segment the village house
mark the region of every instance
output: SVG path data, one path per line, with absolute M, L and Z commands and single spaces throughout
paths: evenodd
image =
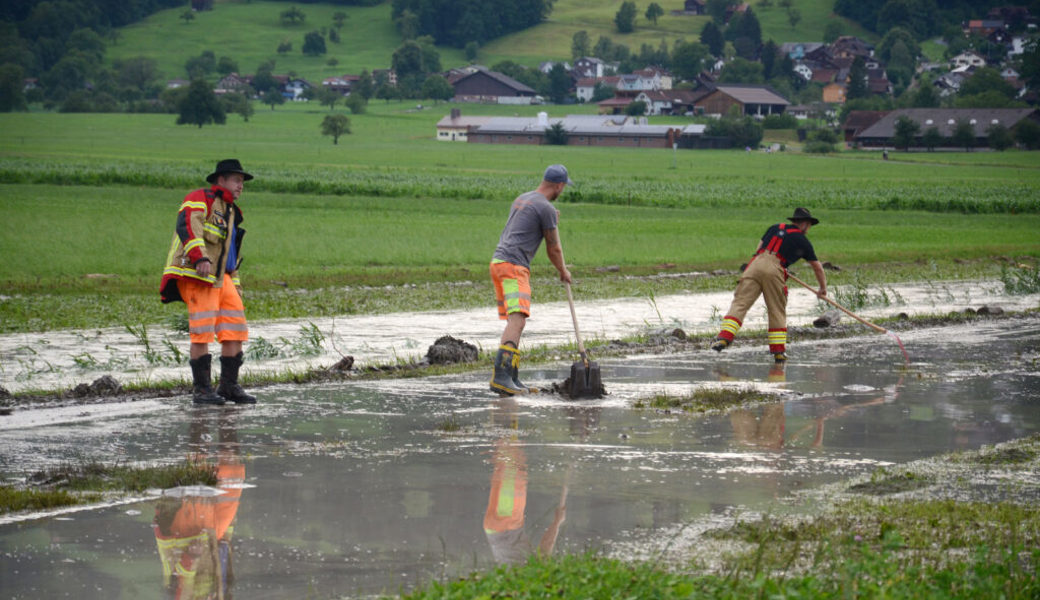
M 573 76 L 580 78 L 602 78 L 606 73 L 606 63 L 598 58 L 592 57 L 582 57 L 576 61 L 572 72 Z
M 864 131 L 875 124 L 890 112 L 888 111 L 868 111 L 854 110 L 848 112 L 843 128 L 843 136 L 844 140 L 847 144 L 854 145 L 858 136 Z
M 282 89 L 282 94 L 287 100 L 296 101 L 302 101 L 306 100 L 305 95 L 306 90 L 310 89 L 315 86 L 308 81 L 302 78 L 294 77 L 287 77 Z
M 844 104 L 846 100 L 847 88 L 847 84 L 833 81 L 824 85 L 822 92 L 822 98 L 823 102 L 833 104 Z
M 684 5 L 682 11 L 677 11 L 681 14 L 694 16 L 706 14 L 706 0 L 684 0 Z
M 500 73 L 484 69 L 479 69 L 474 72 L 457 79 L 451 83 L 455 91 L 455 102 L 469 102 L 511 104 L 531 104 L 541 102 L 535 91 L 528 86 Z
M 951 63 L 954 68 L 967 67 L 977 68 L 986 66 L 986 60 L 976 52 L 968 50 L 961 53 L 951 59 Z
M 327 89 L 331 89 L 340 93 L 345 96 L 349 95 L 354 85 L 360 80 L 360 76 L 346 74 L 344 75 L 331 77 L 327 78 L 322 81 L 322 86 Z
M 616 90 L 618 85 L 619 76 L 608 76 L 600 78 L 583 78 L 578 81 L 575 87 L 576 96 L 580 102 L 591 102 L 594 95 L 597 84 L 612 90 Z
M 640 92 L 633 100 L 642 101 L 647 105 L 647 115 L 695 115 L 697 101 L 710 93 L 711 89 L 699 89 L 697 90 L 654 90 Z
M 1040 110 L 1033 108 L 998 109 L 994 108 L 913 108 L 895 110 L 888 113 L 871 126 L 859 132 L 854 138 L 855 145 L 866 148 L 878 148 L 891 147 L 897 121 L 902 117 L 909 118 L 919 126 L 918 139 L 914 146 L 921 146 L 920 136 L 933 127 L 937 129 L 940 135 L 947 140 L 952 136 L 957 125 L 963 122 L 969 123 L 975 129 L 975 146 L 987 146 L 988 130 L 995 125 L 1001 125 L 1010 130 L 1024 120 L 1028 119 L 1040 124 Z
M 214 93 L 219 94 L 224 94 L 232 92 L 242 92 L 250 89 L 251 81 L 250 77 L 242 76 L 235 72 L 232 72 L 220 79 L 217 83 L 214 89 Z
M 437 135 L 436 139 L 440 141 L 451 141 L 466 142 L 471 131 L 475 130 L 481 126 L 490 122 L 495 117 L 485 116 L 473 116 L 463 117 L 459 108 L 453 108 L 448 116 L 441 119 L 436 125 Z

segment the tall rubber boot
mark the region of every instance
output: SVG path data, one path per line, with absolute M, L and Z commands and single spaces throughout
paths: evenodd
M 207 354 L 195 359 L 190 359 L 189 363 L 191 367 L 193 378 L 193 403 L 198 404 L 222 405 L 226 402 L 222 397 L 215 393 L 212 386 L 211 365 L 211 355 Z
M 490 389 L 502 395 L 515 395 L 527 393 L 527 389 L 518 385 L 514 382 L 512 373 L 515 351 L 512 347 L 503 345 L 499 349 L 494 360 L 494 371 L 493 376 L 490 382 Z
M 509 346 L 502 346 L 514 354 L 511 363 L 511 377 L 516 387 L 524 390 L 528 393 L 534 394 L 539 392 L 538 388 L 528 386 L 521 382 L 518 377 L 518 370 L 521 352 L 520 351 Z
M 255 397 L 246 393 L 238 383 L 238 379 L 239 369 L 243 362 L 243 353 L 240 352 L 234 356 L 221 356 L 221 370 L 220 381 L 217 389 L 217 393 L 226 400 L 231 401 L 237 404 L 255 404 L 257 401 Z

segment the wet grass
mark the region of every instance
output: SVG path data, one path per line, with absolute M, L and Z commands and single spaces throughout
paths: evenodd
M 685 412 L 692 412 L 701 413 L 713 411 L 724 411 L 737 407 L 753 403 L 776 401 L 779 397 L 751 388 L 702 388 L 689 394 L 678 396 L 667 394 L 657 394 L 649 398 L 637 400 L 633 407 L 641 409 L 649 408 L 661 410 L 681 410 Z
M 136 467 L 124 465 L 107 465 L 95 462 L 78 465 L 65 465 L 31 474 L 25 486 L 0 485 L 0 514 L 24 510 L 37 510 L 98 502 L 109 492 L 138 493 L 150 489 L 164 489 L 188 485 L 216 485 L 217 479 L 215 467 L 199 460 L 189 459 L 180 464 L 148 467 Z
M 875 473 L 870 481 L 854 485 L 849 488 L 851 492 L 880 496 L 904 492 L 918 489 L 932 485 L 935 481 L 931 478 L 921 476 L 910 472 L 890 474 L 883 470 Z

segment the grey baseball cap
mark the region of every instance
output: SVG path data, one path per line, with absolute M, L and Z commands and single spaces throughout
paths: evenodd
M 566 183 L 569 185 L 574 185 L 574 183 L 569 177 L 566 167 L 561 164 L 554 164 L 547 167 L 542 180 L 553 183 Z

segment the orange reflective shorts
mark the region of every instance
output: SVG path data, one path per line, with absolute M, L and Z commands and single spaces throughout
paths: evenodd
M 245 318 L 243 302 L 229 274 L 224 273 L 222 287 L 217 288 L 189 279 L 181 278 L 176 281 L 180 295 L 187 305 L 188 309 L 190 341 L 194 343 L 211 343 L 215 338 L 219 341 L 248 341 L 248 329 Z
M 531 300 L 530 273 L 527 268 L 504 261 L 493 261 L 490 265 L 490 272 L 495 291 L 499 318 L 505 320 L 511 313 L 520 313 L 529 318 Z

